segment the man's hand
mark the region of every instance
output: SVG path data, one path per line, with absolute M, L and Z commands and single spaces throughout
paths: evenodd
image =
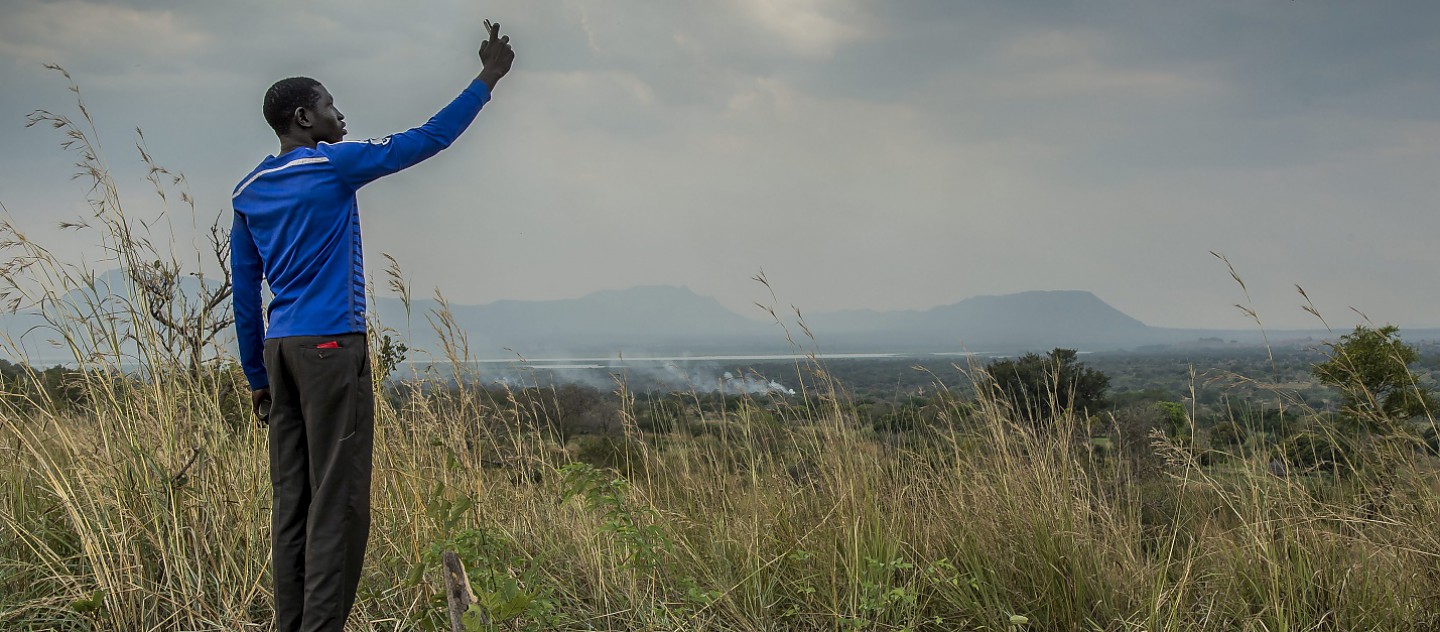
M 479 55 L 483 68 L 478 78 L 485 83 L 493 90 L 500 79 L 508 73 L 514 60 L 514 52 L 509 43 L 510 38 L 499 34 L 500 24 L 485 20 L 485 25 L 489 35 L 488 39 L 480 44 Z
M 252 391 L 252 403 L 253 409 L 257 417 L 259 426 L 264 427 L 268 426 L 271 400 L 270 390 L 267 388 Z

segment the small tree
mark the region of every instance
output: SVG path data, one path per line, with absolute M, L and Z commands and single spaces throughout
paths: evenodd
M 1009 402 L 1018 418 L 1033 422 L 1049 418 L 1062 411 L 1071 409 L 1084 412 L 1098 411 L 1107 405 L 1105 393 L 1109 385 L 1109 377 L 1099 370 L 1083 366 L 1077 359 L 1079 353 L 1072 349 L 1056 348 L 1045 356 L 1029 353 L 1017 359 L 996 360 L 987 365 L 981 385 Z
M 1157 409 L 1161 412 L 1166 422 L 1166 431 L 1169 436 L 1176 437 L 1190 437 L 1190 429 L 1189 418 L 1182 403 L 1168 401 L 1160 401 L 1155 404 Z
M 1273 448 L 1277 456 L 1297 472 L 1350 470 L 1354 447 L 1345 437 L 1333 433 L 1312 431 L 1302 431 L 1288 437 Z
M 208 238 L 210 251 L 221 272 L 220 280 L 207 279 L 197 273 L 185 273 L 178 257 L 160 258 L 138 264 L 129 270 L 136 289 L 145 296 L 144 310 L 159 326 L 157 330 L 161 343 L 179 356 L 192 375 L 199 376 L 205 361 L 206 348 L 218 347 L 217 338 L 234 326 L 234 317 L 230 304 L 232 293 L 229 235 L 217 218 L 210 228 Z M 185 287 L 182 281 L 187 275 L 196 279 L 191 288 Z
M 1211 428 L 1209 435 L 1212 445 L 1221 446 L 1229 448 L 1237 448 L 1243 446 L 1248 439 L 1249 433 L 1243 426 L 1233 421 L 1223 421 Z
M 1330 349 L 1329 359 L 1312 367 L 1312 374 L 1321 382 L 1340 391 L 1342 400 L 1341 413 L 1372 429 L 1386 428 L 1398 421 L 1427 414 L 1436 405 L 1430 394 L 1420 386 L 1416 375 L 1408 366 L 1418 360 L 1418 352 L 1398 338 L 1399 327 L 1388 325 L 1379 328 L 1357 326 L 1355 331 L 1327 345 Z
M 537 426 L 546 430 L 564 447 L 576 435 L 590 433 L 608 435 L 619 428 L 619 411 L 617 403 L 607 400 L 601 391 L 592 387 L 571 383 L 566 383 L 549 387 L 525 389 L 514 394 L 516 402 L 534 418 Z

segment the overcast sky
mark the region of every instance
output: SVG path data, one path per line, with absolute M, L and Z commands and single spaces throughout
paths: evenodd
M 925 308 L 977 295 L 1040 289 L 1085 289 L 1152 326 L 1243 328 L 1250 323 L 1233 305 L 1246 299 L 1212 250 L 1234 262 L 1267 326 L 1312 327 L 1293 286 L 1302 285 L 1335 326 L 1355 323 L 1350 307 L 1403 327 L 1440 326 L 1440 246 L 1440 2 L 1293 0 L 1124 1 L 599 0 L 218 2 L 0 0 L 0 204 L 32 235 L 77 258 L 93 238 L 53 228 L 84 211 L 84 193 L 55 130 L 23 127 L 33 109 L 76 111 L 64 79 L 41 64 L 62 63 L 81 85 L 130 212 L 142 216 L 159 208 L 132 145 L 139 126 L 158 162 L 186 173 L 203 221 L 230 216 L 229 192 L 277 143 L 259 112 L 263 91 L 279 77 L 304 74 L 325 82 L 346 117 L 351 139 L 381 136 L 425 122 L 480 70 L 476 55 L 486 17 L 500 21 L 518 52 L 514 68 L 464 138 L 431 161 L 368 186 L 359 194 L 369 273 L 379 279 L 386 252 L 399 259 L 420 296 L 438 286 L 455 303 L 564 298 L 641 284 L 685 285 L 753 318 L 769 294 L 750 278 L 763 268 L 784 304 L 807 310 Z

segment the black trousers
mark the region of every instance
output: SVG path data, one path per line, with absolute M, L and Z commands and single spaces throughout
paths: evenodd
M 369 534 L 374 405 L 368 347 L 364 333 L 332 336 L 300 336 L 266 340 L 264 353 L 272 397 L 269 428 L 269 453 L 273 500 L 272 524 L 274 597 L 278 632 L 340 632 L 353 605 Z

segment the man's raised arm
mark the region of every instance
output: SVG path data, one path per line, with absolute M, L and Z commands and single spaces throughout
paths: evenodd
M 507 36 L 499 36 L 500 24 L 485 22 L 490 37 L 480 45 L 479 55 L 482 63 L 482 70 L 460 95 L 422 126 L 380 139 L 322 145 L 318 149 L 327 156 L 341 177 L 353 187 L 358 188 L 376 179 L 415 165 L 451 145 L 472 122 L 480 110 L 489 100 L 495 86 L 509 71 L 515 57 Z

